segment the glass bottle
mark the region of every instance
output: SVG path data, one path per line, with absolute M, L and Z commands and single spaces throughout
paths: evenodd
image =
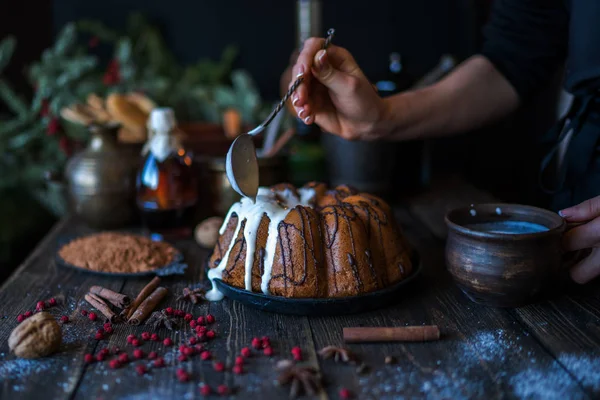
M 149 139 L 141 152 L 144 157 L 142 166 L 137 175 L 137 203 L 144 228 L 156 237 L 163 238 L 167 236 L 189 236 L 193 230 L 195 213 L 198 200 L 198 183 L 193 168 L 192 156 L 179 142 L 175 134 L 176 122 L 173 110 L 169 108 L 157 108 L 152 111 L 149 120 Z

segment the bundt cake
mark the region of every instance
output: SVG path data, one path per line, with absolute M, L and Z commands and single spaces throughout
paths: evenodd
M 208 276 L 211 281 L 218 278 L 232 286 L 260 293 L 293 298 L 337 298 L 367 293 L 387 287 L 407 277 L 412 271 L 410 248 L 394 218 L 390 207 L 381 199 L 346 186 L 329 189 L 325 184 L 313 182 L 297 189 L 289 184 L 280 184 L 269 188 L 261 187 L 255 202 L 246 197 L 231 207 L 220 229 L 220 234 L 210 259 Z M 213 288 L 206 296 L 216 302 L 224 297 L 213 283 Z

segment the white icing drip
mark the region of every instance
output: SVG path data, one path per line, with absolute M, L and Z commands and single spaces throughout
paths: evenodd
M 308 207 L 315 194 L 314 189 L 302 188 L 298 190 L 300 198 L 294 195 L 292 191 L 288 189 L 276 192 L 266 187 L 260 187 L 255 202 L 245 197 L 239 202 L 234 204 L 230 209 L 219 231 L 221 236 L 225 231 L 233 212 L 237 214 L 238 218 L 237 226 L 228 249 L 218 266 L 209 270 L 208 275 L 213 287 L 205 296 L 212 301 L 222 300 L 223 295 L 214 284 L 214 279 L 221 279 L 223 271 L 227 266 L 229 257 L 234 245 L 243 221 L 246 221 L 243 234 L 246 242 L 245 277 L 245 289 L 251 291 L 252 267 L 254 263 L 258 228 L 265 213 L 269 219 L 268 236 L 265 248 L 264 261 L 264 270 L 261 279 L 261 291 L 265 294 L 269 294 L 268 288 L 271 277 L 271 273 L 276 251 L 279 225 L 293 208 L 299 205 Z

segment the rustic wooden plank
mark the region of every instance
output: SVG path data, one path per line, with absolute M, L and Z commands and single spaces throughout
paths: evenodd
M 422 256 L 424 269 L 423 278 L 396 304 L 373 312 L 340 317 L 310 318 L 317 349 L 327 345 L 343 345 L 341 329 L 345 326 L 393 326 L 437 324 L 443 333 L 441 341 L 424 343 L 392 343 L 350 344 L 346 346 L 370 367 L 370 374 L 358 375 L 352 366 L 339 366 L 331 361 L 320 361 L 325 375 L 332 378 L 333 384 L 327 392 L 333 399 L 342 384 L 350 389 L 361 399 L 422 398 L 485 398 L 492 399 L 525 397 L 531 393 L 535 398 L 550 392 L 544 390 L 564 391 L 571 398 L 588 398 L 579 386 L 542 346 L 506 311 L 475 305 L 465 298 L 451 282 L 443 264 L 443 244 L 422 228 L 408 213 L 398 210 L 397 214 L 408 237 Z M 521 380 L 530 369 L 539 367 L 556 370 L 554 374 L 555 382 L 544 382 L 547 386 L 526 387 Z M 385 365 L 384 358 L 389 355 L 394 356 L 397 361 L 394 365 Z
M 35 397 L 42 393 L 49 398 L 69 398 L 75 390 L 83 370 L 83 354 L 93 350 L 97 344 L 96 340 L 90 339 L 95 331 L 94 324 L 78 314 L 81 308 L 89 308 L 83 297 L 91 284 L 98 283 L 119 291 L 123 280 L 109 280 L 105 278 L 93 278 L 88 274 L 65 269 L 54 264 L 52 260 L 57 240 L 61 235 L 82 233 L 86 229 L 73 224 L 71 220 L 65 219 L 54 228 L 30 256 L 15 272 L 0 290 L 0 314 L 4 321 L 0 326 L 0 379 L 2 383 L 0 398 L 20 398 Z M 16 316 L 34 309 L 38 300 L 46 300 L 53 296 L 57 298 L 64 298 L 64 303 L 47 311 L 58 317 L 65 315 L 69 316 L 71 322 L 63 326 L 63 343 L 58 353 L 50 357 L 36 360 L 27 360 L 19 359 L 9 353 L 7 340 L 12 330 L 17 325 Z
M 113 396 L 182 397 L 198 396 L 200 384 L 208 384 L 215 392 L 219 385 L 226 385 L 240 397 L 261 396 L 265 398 L 286 398 L 288 389 L 275 386 L 272 381 L 277 377 L 274 368 L 277 359 L 290 358 L 290 349 L 295 346 L 302 346 L 308 364 L 318 366 L 307 318 L 266 313 L 227 299 L 216 303 L 204 302 L 196 305 L 176 299 L 184 287 L 197 285 L 205 280 L 204 264 L 209 252 L 191 241 L 177 242 L 177 247 L 183 251 L 188 267 L 185 276 L 164 278 L 162 283 L 171 290 L 168 297 L 159 308 L 170 306 L 191 313 L 195 318 L 209 314 L 215 316 L 216 322 L 208 327 L 216 332 L 216 338 L 205 343 L 206 348 L 213 354 L 212 360 L 204 361 L 195 355 L 185 362 L 176 361 L 161 369 L 152 369 L 150 363 L 137 361 L 117 370 L 111 370 L 106 362 L 88 367 L 77 391 L 76 398 L 103 397 L 109 393 Z M 168 354 L 167 360 L 174 360 L 179 354 L 179 344 L 186 343 L 193 334 L 193 329 L 186 323 L 181 325 L 179 330 L 172 331 L 162 328 L 157 332 L 162 340 L 168 336 L 173 340 L 174 346 L 167 349 L 162 343 L 146 342 L 140 347 L 145 353 L 156 351 L 159 355 Z M 126 345 L 126 335 L 133 334 L 140 336 L 143 331 L 155 332 L 147 326 L 131 327 L 118 324 L 109 344 L 120 346 L 132 359 L 133 347 Z M 270 336 L 274 355 L 270 358 L 251 348 L 252 337 Z M 232 373 L 232 368 L 243 347 L 250 347 L 252 354 L 244 365 L 244 373 L 240 375 Z M 129 280 L 123 286 L 123 293 L 135 296 L 148 280 Z M 183 368 L 190 373 L 191 381 L 184 383 L 176 381 L 177 368 Z M 149 366 L 150 372 L 142 378 L 136 375 L 135 366 L 142 363 Z M 215 361 L 225 362 L 226 372 L 216 372 L 212 366 Z
M 520 323 L 556 358 L 558 364 L 544 367 L 539 365 L 522 372 L 522 379 L 531 381 L 532 386 L 540 387 L 541 376 L 553 377 L 561 369 L 567 370 L 586 391 L 591 397 L 597 397 L 600 393 L 600 374 L 596 373 L 600 364 L 600 313 L 598 293 L 599 281 L 583 286 L 571 285 L 565 293 L 560 293 L 550 300 L 518 308 L 506 310 Z M 443 215 L 449 209 L 471 203 L 486 202 L 498 202 L 499 200 L 457 179 L 453 179 L 450 186 L 438 186 L 419 198 L 410 199 L 410 210 L 440 239 L 445 239 L 446 231 Z

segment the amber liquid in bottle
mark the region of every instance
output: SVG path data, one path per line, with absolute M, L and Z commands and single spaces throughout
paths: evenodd
M 192 166 L 192 158 L 181 148 L 161 162 L 150 152 L 145 159 L 137 180 L 138 193 L 137 202 L 141 215 L 142 222 L 145 228 L 152 233 L 164 236 L 189 236 L 193 228 L 196 205 L 198 200 L 197 181 Z

